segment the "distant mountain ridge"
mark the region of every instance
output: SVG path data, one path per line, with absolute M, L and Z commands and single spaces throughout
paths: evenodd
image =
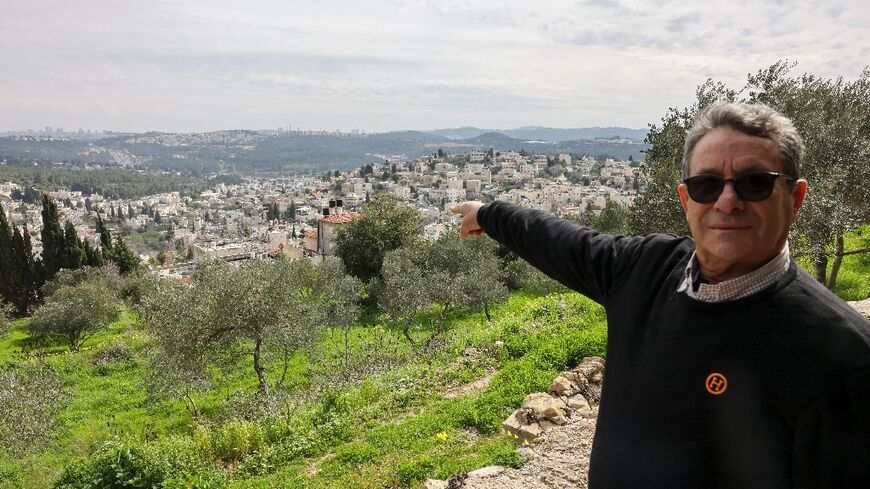
M 46 165 L 62 161 L 75 165 L 96 164 L 133 166 L 138 169 L 157 169 L 198 173 L 230 169 L 243 173 L 263 170 L 320 171 L 327 169 L 348 169 L 394 157 L 411 159 L 443 150 L 449 153 L 461 153 L 477 149 L 503 151 L 527 151 L 550 154 L 565 153 L 642 161 L 647 145 L 643 143 L 638 130 L 614 128 L 560 129 L 530 127 L 504 131 L 486 131 L 476 128 L 466 127 L 447 130 L 442 134 L 411 130 L 364 134 L 288 132 L 233 130 L 202 133 L 149 133 L 113 135 L 94 141 L 0 137 L 0 161 L 13 166 L 31 166 L 35 163 Z
M 538 126 L 526 126 L 514 129 L 483 129 L 471 126 L 465 126 L 457 128 L 438 129 L 422 132 L 451 139 L 466 140 L 490 133 L 499 133 L 512 138 L 527 141 L 543 141 L 554 143 L 569 141 L 605 139 L 628 139 L 641 142 L 646 136 L 649 129 L 637 129 L 621 127 L 556 128 Z

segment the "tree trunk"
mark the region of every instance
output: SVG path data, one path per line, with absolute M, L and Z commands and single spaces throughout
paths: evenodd
M 266 382 L 264 370 L 261 361 L 261 356 L 262 338 L 258 336 L 255 341 L 255 348 L 253 353 L 254 367 L 258 377 L 260 392 L 263 394 L 268 394 L 269 390 Z
M 288 369 L 289 365 L 289 361 L 290 351 L 288 348 L 284 348 L 283 352 L 283 363 L 282 374 L 280 380 L 276 386 L 279 388 L 283 387 Z
M 186 389 L 184 394 L 186 407 L 189 412 L 194 419 L 198 419 L 200 415 L 199 410 L 192 393 L 190 389 Z
M 834 259 L 826 287 L 830 290 L 833 290 L 835 286 L 839 270 L 843 260 L 844 244 L 844 236 L 841 234 L 836 237 L 836 250 Z
M 487 303 L 485 304 L 484 305 L 484 311 L 488 322 L 492 322 L 492 318 L 488 303 Z
M 813 256 L 813 262 L 816 278 L 822 285 L 827 285 L 827 267 L 828 259 L 826 255 L 821 253 Z
M 69 332 L 68 338 L 69 348 L 71 352 L 79 352 L 79 334 L 76 332 Z

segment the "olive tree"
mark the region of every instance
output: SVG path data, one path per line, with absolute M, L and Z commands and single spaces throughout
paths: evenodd
M 58 426 L 59 422 L 57 416 L 67 396 L 62 389 L 63 383 L 59 375 L 41 364 L 33 362 L 29 362 L 17 367 L 5 370 L 0 368 L 0 442 L 0 446 L 15 451 L 24 451 L 38 447 Z
M 199 379 L 209 363 L 227 355 L 234 356 L 238 353 L 250 355 L 261 393 L 268 394 L 270 390 L 265 368 L 269 356 L 280 356 L 283 360 L 281 377 L 272 387 L 282 386 L 292 352 L 309 347 L 317 339 L 322 329 L 336 321 L 355 320 L 353 303 L 358 298 L 351 293 L 343 294 L 336 291 L 334 282 L 325 278 L 324 273 L 330 266 L 319 267 L 306 260 L 292 261 L 281 259 L 275 262 L 253 260 L 235 268 L 223 262 L 214 262 L 203 265 L 195 272 L 191 285 L 180 291 L 178 286 L 159 287 L 147 301 L 150 311 L 145 320 L 159 347 L 158 351 L 167 357 L 162 364 L 178 370 L 187 370 L 187 380 Z
M 118 300 L 102 278 L 89 278 L 73 285 L 61 285 L 53 289 L 52 293 L 46 299 L 45 304 L 36 310 L 30 322 L 29 327 L 32 334 L 39 337 L 57 337 L 66 341 L 71 351 L 77 351 L 86 340 L 102 330 L 118 317 Z
M 438 240 L 423 242 L 388 253 L 383 266 L 383 289 L 378 300 L 379 306 L 388 316 L 393 324 L 399 327 L 412 345 L 418 347 L 411 334 L 411 328 L 419 312 L 435 309 L 434 329 L 428 339 L 427 343 L 443 333 L 449 312 L 456 309 L 467 308 L 482 310 L 490 320 L 489 305 L 507 298 L 507 289 L 500 280 L 500 262 L 496 252 L 497 245 L 486 237 L 479 237 L 460 241 L 456 232 L 443 234 Z

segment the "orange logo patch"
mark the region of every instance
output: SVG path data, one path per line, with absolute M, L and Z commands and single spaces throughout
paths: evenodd
M 720 395 L 724 393 L 727 389 L 728 384 L 727 380 L 725 376 L 719 373 L 711 373 L 707 378 L 705 382 L 705 386 L 707 390 L 710 394 L 716 395 Z

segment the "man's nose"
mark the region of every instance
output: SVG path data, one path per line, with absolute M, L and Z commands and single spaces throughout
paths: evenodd
M 715 203 L 715 209 L 725 214 L 730 214 L 738 210 L 742 210 L 745 203 L 737 194 L 734 187 L 734 182 L 725 182 L 723 189 Z

